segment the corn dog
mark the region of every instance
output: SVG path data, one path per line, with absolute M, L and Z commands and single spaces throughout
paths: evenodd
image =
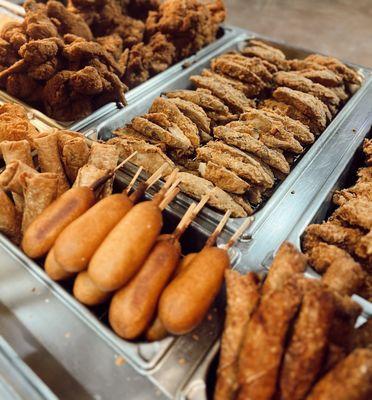
M 251 222 L 251 219 L 247 219 L 230 240 L 228 244 L 223 248 L 211 247 L 205 247 L 192 261 L 185 271 L 173 280 L 164 291 L 159 302 L 159 318 L 168 332 L 178 335 L 185 334 L 192 331 L 201 322 L 205 316 L 222 286 L 225 270 L 231 266 L 227 249 L 232 246 L 237 239 L 245 230 Z
M 94 203 L 96 199 L 96 191 L 109 179 L 113 176 L 117 169 L 119 169 L 129 158 L 125 160 L 110 173 L 97 181 L 90 187 L 80 186 L 82 187 L 74 187 L 68 190 L 54 202 L 47 207 L 30 225 L 26 230 L 22 242 L 22 247 L 25 253 L 31 258 L 38 258 L 44 256 L 51 249 L 59 235 L 69 224 L 80 216 L 90 208 Z
M 70 278 L 74 275 L 73 274 L 66 272 L 56 261 L 54 255 L 54 248 L 51 248 L 46 258 L 44 266 L 45 271 L 52 280 L 57 281 L 65 280 Z
M 104 303 L 110 297 L 110 293 L 99 290 L 95 284 L 91 280 L 87 271 L 81 271 L 77 276 L 74 283 L 73 289 L 73 293 L 75 297 L 83 304 L 88 306 L 92 306 Z
M 64 229 L 57 239 L 55 245 L 55 255 L 58 262 L 66 271 L 73 272 L 79 272 L 86 269 L 93 255 L 108 234 L 114 227 L 126 214 L 134 205 L 153 181 L 159 178 L 162 172 L 162 166 L 145 184 L 141 186 L 129 197 L 127 191 L 130 191 L 131 185 L 122 193 L 109 196 L 100 201 Z M 134 180 L 135 181 L 142 169 L 141 167 L 135 175 Z M 95 223 L 99 220 L 99 224 Z
M 179 242 L 180 237 L 208 200 L 209 196 L 204 196 L 201 202 L 196 207 L 193 203 L 187 211 L 173 234 L 160 236 L 157 242 L 139 272 L 127 286 L 117 292 L 114 296 L 109 309 L 109 320 L 112 327 L 117 334 L 126 339 L 133 339 L 141 335 L 149 325 L 155 313 L 158 300 L 165 286 L 174 273 L 180 258 L 181 252 L 181 246 Z
M 143 264 L 146 258 L 157 239 L 161 230 L 163 223 L 161 209 L 158 203 L 163 201 L 164 191 L 154 197 L 152 201 L 145 201 L 134 206 L 114 228 L 99 247 L 93 256 L 89 264 L 88 271 L 92 280 L 101 290 L 108 291 L 113 291 L 118 289 L 125 285 L 135 274 Z M 177 170 L 175 174 L 171 174 L 163 188 L 168 189 L 176 177 Z

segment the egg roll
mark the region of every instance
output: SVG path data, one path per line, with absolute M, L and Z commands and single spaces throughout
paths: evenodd
M 0 212 L 0 232 L 7 236 L 13 241 L 18 244 L 21 238 L 20 230 L 19 215 L 14 204 L 4 191 L 0 189 L 0 205 L 1 203 Z
M 33 140 L 37 151 L 39 164 L 42 172 L 47 172 L 56 173 L 59 179 L 59 183 L 58 194 L 60 195 L 70 188 L 63 167 L 58 148 L 58 132 L 50 132 L 52 133 L 41 134 Z
M 77 177 L 79 169 L 84 166 L 88 162 L 90 151 L 88 146 L 84 138 L 80 137 L 74 137 L 76 138 L 71 138 L 67 141 L 65 143 L 62 150 L 62 158 L 65 170 L 70 182 L 73 183 Z
M 32 159 L 30 143 L 26 140 L 21 140 L 19 141 L 4 141 L 0 143 L 0 147 L 2 152 L 5 163 L 8 164 L 12 161 L 17 160 L 22 162 L 34 169 L 33 159 Z
M 74 183 L 73 187 L 80 186 L 85 186 L 89 187 L 90 186 L 96 181 L 106 175 L 108 171 L 100 169 L 95 166 L 90 164 L 86 164 L 81 168 L 79 170 L 78 175 Z
M 20 179 L 21 174 L 25 172 L 30 175 L 37 175 L 38 173 L 37 171 L 24 163 L 20 161 L 15 160 L 10 162 L 6 167 L 4 171 L 0 175 L 0 189 L 7 191 L 11 191 L 19 195 L 23 196 L 23 188 Z
M 57 198 L 58 194 L 59 178 L 57 174 L 53 173 L 42 173 L 30 176 L 26 173 L 23 173 L 20 178 L 24 192 L 24 199 L 25 203 L 22 221 L 22 231 L 23 233 L 38 215 L 39 215 Z

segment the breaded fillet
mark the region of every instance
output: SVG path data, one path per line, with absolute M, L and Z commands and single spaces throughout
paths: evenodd
M 257 309 L 254 313 L 249 323 L 240 356 L 239 361 L 239 378 L 240 390 L 237 399 L 242 400 L 252 399 L 257 400 L 271 400 L 275 392 L 277 380 L 285 344 L 285 339 L 291 322 L 297 311 L 301 301 L 301 292 L 297 283 L 297 279 L 290 279 L 280 290 L 275 290 L 269 294 L 263 297 Z
M 309 263 L 318 273 L 324 273 L 335 260 L 339 258 L 342 258 L 348 255 L 346 251 L 334 245 L 332 245 L 322 242 L 316 244 L 307 252 Z
M 364 229 L 368 230 L 372 229 L 372 202 L 364 199 L 354 199 L 349 201 L 336 210 L 332 215 L 332 219 L 342 221 L 353 226 L 360 227 Z
M 354 186 L 347 189 L 340 190 L 335 192 L 333 196 L 333 202 L 338 205 L 341 206 L 345 204 L 350 200 L 357 199 L 364 199 L 372 203 L 372 181 L 370 182 L 364 182 L 358 183 Z
M 313 388 L 306 400 L 370 400 L 372 396 L 372 349 L 356 349 L 342 361 L 336 365 L 336 367 L 326 374 Z
M 267 61 L 271 64 L 273 64 L 280 70 L 288 70 L 288 64 L 284 54 L 281 50 L 268 45 L 261 41 L 255 40 L 250 40 L 247 47 L 243 49 L 242 54 L 249 57 L 257 57 Z
M 284 242 L 279 248 L 275 256 L 268 273 L 262 289 L 263 295 L 269 294 L 271 292 L 282 289 L 288 279 L 297 274 L 302 274 L 306 268 L 306 256 L 296 249 L 294 245 L 288 242 Z
M 295 323 L 293 333 L 285 353 L 280 378 L 280 395 L 278 398 L 282 400 L 300 400 L 304 399 L 315 380 L 321 368 L 328 343 L 328 335 L 330 330 L 334 309 L 334 304 L 332 295 L 328 292 L 320 287 L 316 288 L 312 288 L 305 292 L 299 314 Z
M 227 290 L 227 303 L 225 325 L 221 343 L 221 352 L 217 374 L 217 379 L 214 396 L 214 400 L 234 400 L 238 387 L 238 363 L 239 353 L 241 348 L 247 325 L 260 297 L 258 279 L 252 272 L 244 276 L 235 271 L 227 270 L 225 275 Z

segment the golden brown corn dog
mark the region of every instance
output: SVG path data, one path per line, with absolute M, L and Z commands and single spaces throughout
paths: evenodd
M 108 196 L 97 203 L 85 213 L 65 228 L 56 240 L 55 246 L 55 255 L 58 262 L 66 271 L 73 272 L 79 272 L 85 270 L 88 266 L 93 255 L 108 234 L 142 196 L 146 190 L 161 174 L 162 168 L 157 171 L 147 182 L 140 184 L 136 191 L 130 196 L 127 195 L 142 169 L 140 168 L 131 182 L 125 192 Z
M 168 332 L 178 335 L 189 333 L 198 326 L 205 316 L 221 288 L 224 278 L 225 271 L 230 265 L 229 255 L 227 251 L 250 224 L 252 220 L 248 218 L 232 237 L 224 248 L 209 247 L 209 243 L 196 255 L 184 271 L 177 276 L 167 287 L 164 291 L 159 301 L 159 317 L 165 328 Z
M 73 293 L 76 299 L 82 303 L 88 306 L 92 306 L 104 303 L 110 297 L 110 293 L 99 290 L 95 284 L 91 280 L 87 271 L 81 271 L 77 276 L 74 283 L 73 289 Z
M 181 252 L 180 243 L 171 237 L 164 240 L 159 240 L 155 245 L 138 274 L 131 280 L 129 284 L 117 292 L 114 296 L 110 305 L 109 312 L 109 318 L 110 324 L 115 332 L 124 339 L 132 339 L 136 338 L 142 334 L 150 322 L 156 310 L 157 303 L 162 291 L 176 268 Z
M 170 186 L 176 177 L 177 171 L 170 176 L 160 192 L 150 201 L 145 201 L 134 206 L 121 220 L 113 229 L 102 243 L 94 254 L 89 264 L 88 272 L 93 282 L 103 291 L 114 291 L 124 286 L 139 270 L 157 239 L 160 233 L 163 223 L 161 207 L 159 205 L 164 199 L 164 190 L 171 190 Z
M 86 187 L 75 187 L 67 191 L 60 197 L 43 211 L 29 226 L 26 230 L 22 242 L 22 247 L 25 253 L 31 258 L 38 258 L 44 256 L 52 247 L 57 237 L 65 227 L 91 207 L 94 203 L 95 199 L 94 191 L 90 188 Z
M 54 248 L 51 248 L 46 258 L 44 266 L 46 272 L 51 279 L 55 281 L 59 281 L 71 278 L 74 274 L 69 273 L 64 270 L 56 261 L 54 255 Z

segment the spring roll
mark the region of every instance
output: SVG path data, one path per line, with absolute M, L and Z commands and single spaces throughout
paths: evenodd
M 58 192 L 59 178 L 57 174 L 53 173 L 42 173 L 30 176 L 26 173 L 23 173 L 20 178 L 23 186 L 25 203 L 22 221 L 22 232 L 24 232 L 37 216 L 41 214 L 58 196 Z
M 259 290 L 259 283 L 257 277 L 252 272 L 244 276 L 235 271 L 227 270 L 225 274 L 227 290 L 227 312 L 224 331 L 221 344 L 221 352 L 217 375 L 217 382 L 214 397 L 215 400 L 234 400 L 238 387 L 238 357 L 248 322 L 259 300 L 260 295 Z
M 7 164 L 6 168 L 0 175 L 0 189 L 7 191 L 11 191 L 23 197 L 23 188 L 20 179 L 22 173 L 26 172 L 30 175 L 35 175 L 39 173 L 36 170 L 32 168 L 20 161 L 15 160 Z
M 82 168 L 79 169 L 78 175 L 74 183 L 73 187 L 80 186 L 85 186 L 89 187 L 90 186 L 96 181 L 100 178 L 101 178 L 109 172 L 98 168 L 93 165 L 89 164 L 85 164 Z
M 88 145 L 82 137 L 74 137 L 76 138 L 71 138 L 63 144 L 62 154 L 62 158 L 65 170 L 70 182 L 73 183 L 76 179 L 79 169 L 84 166 L 88 162 L 89 156 L 90 151 Z
M 0 189 L 0 232 L 4 234 L 17 244 L 19 244 L 21 238 L 20 227 L 20 220 L 19 215 L 14 204 L 4 191 Z
M 8 164 L 12 161 L 17 160 L 22 162 L 34 169 L 33 159 L 31 153 L 31 146 L 27 140 L 21 140 L 19 141 L 4 141 L 0 143 L 0 147 L 2 152 L 5 163 Z
M 50 132 L 52 133 L 41 134 L 33 140 L 37 151 L 39 164 L 42 172 L 46 172 L 57 173 L 59 180 L 59 185 L 58 194 L 60 195 L 70 188 L 63 167 L 62 162 L 60 158 L 58 147 L 58 132 Z

